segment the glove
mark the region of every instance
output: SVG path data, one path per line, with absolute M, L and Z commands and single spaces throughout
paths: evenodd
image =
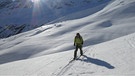
M 75 42 L 74 45 L 75 47 Z

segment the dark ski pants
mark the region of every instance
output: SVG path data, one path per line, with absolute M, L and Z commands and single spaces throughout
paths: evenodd
M 82 46 L 76 46 L 76 48 L 74 52 L 74 60 L 76 58 L 78 49 L 80 49 L 80 54 L 83 55 Z

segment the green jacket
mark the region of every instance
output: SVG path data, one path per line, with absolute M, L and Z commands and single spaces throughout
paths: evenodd
M 77 37 L 77 35 L 74 39 L 74 44 L 80 46 L 82 46 L 83 42 L 83 38 L 81 37 Z

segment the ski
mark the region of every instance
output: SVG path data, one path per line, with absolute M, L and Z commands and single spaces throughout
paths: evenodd
M 70 63 L 76 60 L 79 60 L 81 56 L 84 56 L 82 55 L 78 56 L 75 60 L 74 58 L 69 61 L 69 63 Z

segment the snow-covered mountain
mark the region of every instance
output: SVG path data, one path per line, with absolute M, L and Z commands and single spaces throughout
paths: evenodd
M 43 25 L 44 24 L 48 23 L 52 23 L 59 22 L 59 18 L 63 17 L 64 16 L 79 12 L 83 11 L 87 9 L 89 9 L 89 13 L 87 10 L 87 13 L 80 16 L 73 16 L 73 18 L 68 18 L 69 20 L 78 18 L 82 18 L 83 17 L 94 13 L 100 10 L 111 0 L 1 0 L 0 3 L 0 38 L 7 37 L 23 32 L 28 31 L 32 29 L 36 28 Z M 94 11 L 90 12 L 92 11 L 90 9 L 95 7 L 97 6 L 101 6 L 101 5 L 103 6 L 99 8 Z M 64 19 L 63 21 L 66 20 L 68 19 Z M 105 2 L 106 4 L 104 4 Z
M 3 76 L 13 75 L 14 76 L 134 76 L 135 72 L 135 51 L 134 53 L 135 47 L 135 33 L 121 38 L 120 38 L 107 42 L 92 46 L 89 46 L 85 47 L 85 51 L 84 56 L 77 60 L 72 62 L 70 62 L 73 57 L 73 50 L 69 50 L 66 52 L 56 53 L 48 55 L 46 55 L 30 59 L 23 60 L 19 60 L 17 61 L 4 64 L 0 65 L 0 75 Z M 15 52 L 14 56 L 16 54 Z M 79 53 L 78 54 L 79 56 Z
M 93 14 L 83 17 L 79 19 L 70 20 L 70 18 L 74 18 L 71 16 L 80 16 L 80 14 L 85 14 L 90 10 L 86 10 L 80 12 L 64 16 L 58 19 L 60 22 L 52 24 L 45 25 L 43 26 L 30 31 L 19 34 L 8 38 L 2 39 L 0 41 L 0 75 L 6 75 L 25 76 L 29 76 L 33 75 L 40 76 L 106 76 L 110 75 L 115 76 L 134 76 L 135 74 L 135 51 L 134 53 L 135 47 L 135 11 L 135 0 L 114 0 L 116 1 L 112 1 L 108 4 L 105 6 L 100 5 L 104 8 L 103 9 Z M 83 45 L 84 56 L 81 56 L 78 60 L 71 62 L 69 60 L 73 59 L 73 55 L 75 47 L 73 45 L 74 37 L 78 31 L 82 36 L 84 40 L 84 47 Z M 102 7 L 100 7 L 96 7 L 96 9 L 98 9 Z M 90 11 L 94 11 L 95 9 L 94 9 Z M 79 55 L 79 50 L 78 52 L 78 57 Z M 66 21 L 62 21 L 63 20 L 67 20 Z

